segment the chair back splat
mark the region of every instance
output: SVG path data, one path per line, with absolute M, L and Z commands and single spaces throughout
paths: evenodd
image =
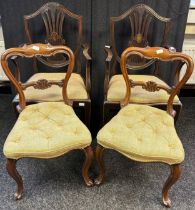
M 26 105 L 26 101 L 25 96 L 23 91 L 27 88 L 32 86 L 37 89 L 46 89 L 52 86 L 53 85 L 57 85 L 63 87 L 62 89 L 62 93 L 64 101 L 66 104 L 70 105 L 73 103 L 68 99 L 67 92 L 67 84 L 73 70 L 74 66 L 74 55 L 70 48 L 61 45 L 57 46 L 52 46 L 48 44 L 32 44 L 30 45 L 25 45 L 22 47 L 15 48 L 11 48 L 7 50 L 2 54 L 1 59 L 1 63 L 3 68 L 6 75 L 13 84 L 17 91 L 19 95 L 19 105 L 16 109 L 20 112 L 24 109 Z M 36 81 L 23 83 L 23 84 L 16 79 L 13 75 L 8 65 L 8 61 L 10 58 L 17 57 L 21 57 L 32 58 L 41 56 L 44 57 L 49 57 L 55 55 L 59 54 L 58 53 L 67 55 L 68 61 L 68 67 L 66 75 L 64 79 L 60 81 L 54 80 L 49 81 L 44 79 Z
M 190 77 L 193 71 L 194 66 L 192 58 L 189 56 L 178 52 L 174 52 L 170 51 L 167 49 L 159 47 L 137 48 L 139 47 L 129 47 L 122 53 L 121 60 L 121 70 L 125 81 L 126 87 L 126 94 L 124 100 L 121 101 L 121 106 L 124 106 L 128 104 L 130 100 L 132 88 L 136 86 L 140 86 L 147 91 L 152 92 L 158 91 L 162 89 L 166 91 L 166 92 L 170 94 L 167 104 L 167 112 L 174 117 L 176 113 L 173 109 L 173 105 L 174 97 L 178 94 L 180 90 Z M 127 67 L 126 63 L 129 56 L 131 56 L 132 55 L 136 55 L 142 58 L 151 60 L 150 59 L 162 61 L 166 62 L 175 61 L 182 61 L 182 62 L 186 63 L 187 67 L 186 71 L 182 79 L 176 86 L 170 87 L 167 85 L 157 84 L 156 82 L 150 81 L 145 82 L 141 81 L 134 81 L 129 79 L 128 74 Z
M 148 6 L 144 4 L 137 4 L 118 17 L 111 17 L 110 22 L 110 36 L 111 44 L 113 52 L 114 60 L 116 60 L 119 64 L 120 62 L 120 58 L 119 54 L 120 54 L 117 49 L 116 43 L 116 25 L 118 24 L 122 24 L 128 18 L 127 22 L 131 25 L 130 26 L 131 33 L 129 38 L 128 45 L 132 47 L 146 47 L 150 45 L 151 43 L 149 45 L 149 28 L 153 21 L 153 20 L 157 20 L 157 21 L 162 23 L 163 33 L 162 39 L 160 41 L 159 46 L 166 46 L 168 37 L 171 26 L 171 20 L 172 19 L 161 16 L 154 11 L 153 9 Z M 151 65 L 151 64 L 155 62 L 151 59 L 149 63 L 146 59 L 139 57 L 135 55 L 128 58 L 127 63 L 127 67 L 130 69 L 142 69 L 147 67 Z M 113 64 L 113 69 L 117 68 L 116 67 L 116 62 L 114 66 Z M 155 72 L 158 73 L 160 72 Z
M 83 38 L 83 30 L 82 26 L 83 24 L 83 20 L 82 16 L 76 14 L 70 11 L 62 5 L 56 2 L 48 2 L 38 9 L 38 10 L 31 14 L 27 15 L 24 16 L 24 23 L 25 31 L 27 38 L 28 42 L 31 44 L 35 42 L 34 37 L 32 31 L 31 23 L 34 23 L 36 19 L 37 18 L 41 16 L 45 28 L 46 36 L 44 38 L 45 43 L 48 43 L 52 45 L 65 45 L 65 44 L 69 46 L 66 39 L 65 39 L 63 31 L 64 31 L 63 27 L 65 24 L 66 28 L 66 34 L 73 26 L 68 26 L 70 25 L 66 23 L 69 21 L 76 23 L 76 26 L 74 26 L 74 30 L 76 29 L 75 36 L 76 34 L 76 40 L 74 44 L 74 48 L 73 53 L 74 51 L 75 58 L 77 65 L 77 70 L 79 74 L 81 70 L 81 65 L 79 57 L 79 52 L 82 44 Z M 58 54 L 58 55 L 50 57 L 50 59 L 44 59 L 44 57 L 38 57 L 37 59 L 44 64 L 51 67 L 55 66 L 62 67 L 66 64 L 66 61 L 62 55 Z M 73 49 L 72 46 L 71 49 Z M 38 29 L 41 30 L 43 29 Z

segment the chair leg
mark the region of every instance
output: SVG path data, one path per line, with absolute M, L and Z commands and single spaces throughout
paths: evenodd
M 83 165 L 82 171 L 82 175 L 84 180 L 86 184 L 86 185 L 90 187 L 94 185 L 93 181 L 89 178 L 89 169 L 93 161 L 93 151 L 91 147 L 92 146 L 87 146 L 89 147 L 84 148 L 85 157 L 85 161 Z
M 89 129 L 90 129 L 90 125 L 91 115 L 91 103 L 87 102 L 86 104 L 85 102 L 85 123 L 88 128 Z
M 108 121 L 109 123 L 110 118 L 111 120 L 110 113 L 110 108 L 109 104 L 105 103 L 104 102 L 103 109 L 103 115 L 102 126 L 104 126 Z
M 169 198 L 168 193 L 173 184 L 176 183 L 176 182 L 179 178 L 181 174 L 181 168 L 180 164 L 177 164 L 169 166 L 171 167 L 171 172 L 163 187 L 162 194 L 163 204 L 167 207 L 171 207 L 171 200 Z
M 99 169 L 99 174 L 97 178 L 95 180 L 95 185 L 100 185 L 102 182 L 105 174 L 105 170 L 103 157 L 103 153 L 104 147 L 100 146 L 102 145 L 97 145 L 96 150 L 96 159 Z
M 16 181 L 17 185 L 17 193 L 16 191 L 15 196 L 16 200 L 17 200 L 21 199 L 24 188 L 23 187 L 23 182 L 22 178 L 18 172 L 16 168 L 16 164 L 17 160 L 11 159 L 7 159 L 6 168 L 9 175 Z

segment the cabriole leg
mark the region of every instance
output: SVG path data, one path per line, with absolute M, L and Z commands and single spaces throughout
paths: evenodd
M 105 170 L 103 157 L 103 153 L 104 147 L 100 146 L 102 145 L 97 145 L 96 150 L 96 159 L 99 169 L 99 174 L 97 178 L 95 179 L 95 183 L 96 185 L 100 185 L 101 184 L 105 174 Z
M 17 160 L 11 159 L 7 159 L 6 168 L 9 175 L 16 181 L 17 185 L 17 193 L 16 191 L 15 196 L 16 200 L 21 199 L 23 191 L 23 183 L 22 178 L 18 172 L 16 168 L 16 164 Z
M 85 161 L 83 165 L 82 171 L 82 175 L 85 182 L 87 186 L 91 187 L 92 185 L 93 187 L 93 182 L 89 177 L 89 169 L 93 161 L 93 151 L 91 147 L 91 146 L 84 148 L 85 157 Z
M 170 168 L 171 168 L 171 172 L 167 180 L 164 185 L 162 192 L 162 194 L 163 204 L 167 207 L 171 207 L 171 200 L 169 198 L 169 194 L 168 196 L 169 191 L 173 184 L 177 183 L 176 182 L 179 178 L 181 174 L 181 168 L 180 164 L 174 164 L 176 165 L 171 165 Z

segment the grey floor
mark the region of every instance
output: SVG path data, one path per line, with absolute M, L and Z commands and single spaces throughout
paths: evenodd
M 106 153 L 105 157 L 107 173 L 104 184 L 99 187 L 88 188 L 85 186 L 81 177 L 81 169 L 84 158 L 82 152 L 73 152 L 57 159 L 51 160 L 46 160 L 24 159 L 18 162 L 18 171 L 22 174 L 25 186 L 25 192 L 22 200 L 16 201 L 12 198 L 16 187 L 15 183 L 7 174 L 5 168 L 5 159 L 2 153 L 2 148 L 6 137 L 13 125 L 15 120 L 11 105 L 11 96 L 0 95 L 0 209 L 39 209 L 43 210 L 56 209 L 111 209 L 146 209 L 150 210 L 167 209 L 161 205 L 161 192 L 162 186 L 169 173 L 168 166 L 160 164 L 142 164 L 130 161 L 116 152 L 110 151 Z M 172 209 L 191 210 L 195 209 L 195 114 L 195 98 L 182 98 L 184 107 L 177 125 L 177 131 L 183 143 L 186 153 L 186 157 L 183 166 L 183 172 L 180 181 L 172 188 L 171 195 L 173 205 Z M 94 176 L 97 172 L 96 166 L 91 169 L 91 175 Z

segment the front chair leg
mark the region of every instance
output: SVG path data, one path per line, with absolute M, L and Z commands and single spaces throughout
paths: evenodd
M 171 165 L 170 168 L 171 168 L 171 172 L 167 180 L 164 185 L 162 192 L 162 196 L 163 202 L 166 207 L 171 207 L 171 200 L 169 198 L 168 193 L 173 184 L 176 183 L 176 182 L 179 178 L 181 174 L 181 168 L 180 164 L 174 164 L 176 165 Z
M 95 183 L 96 185 L 100 185 L 102 182 L 105 174 L 105 170 L 103 157 L 103 153 L 104 147 L 102 147 L 102 146 L 98 144 L 96 148 L 96 159 L 99 169 L 99 174 L 97 178 L 95 179 Z
M 11 159 L 7 159 L 6 168 L 9 175 L 16 181 L 17 185 L 17 193 L 16 191 L 15 196 L 16 200 L 17 200 L 21 199 L 23 191 L 23 182 L 22 178 L 18 172 L 16 168 L 16 164 L 17 160 Z
M 93 182 L 89 177 L 89 169 L 92 163 L 93 159 L 93 151 L 91 147 L 92 146 L 89 146 L 83 149 L 85 154 L 85 161 L 83 165 L 82 171 L 82 175 L 85 182 L 87 186 L 91 187 L 91 185 L 92 187 L 94 183 Z

